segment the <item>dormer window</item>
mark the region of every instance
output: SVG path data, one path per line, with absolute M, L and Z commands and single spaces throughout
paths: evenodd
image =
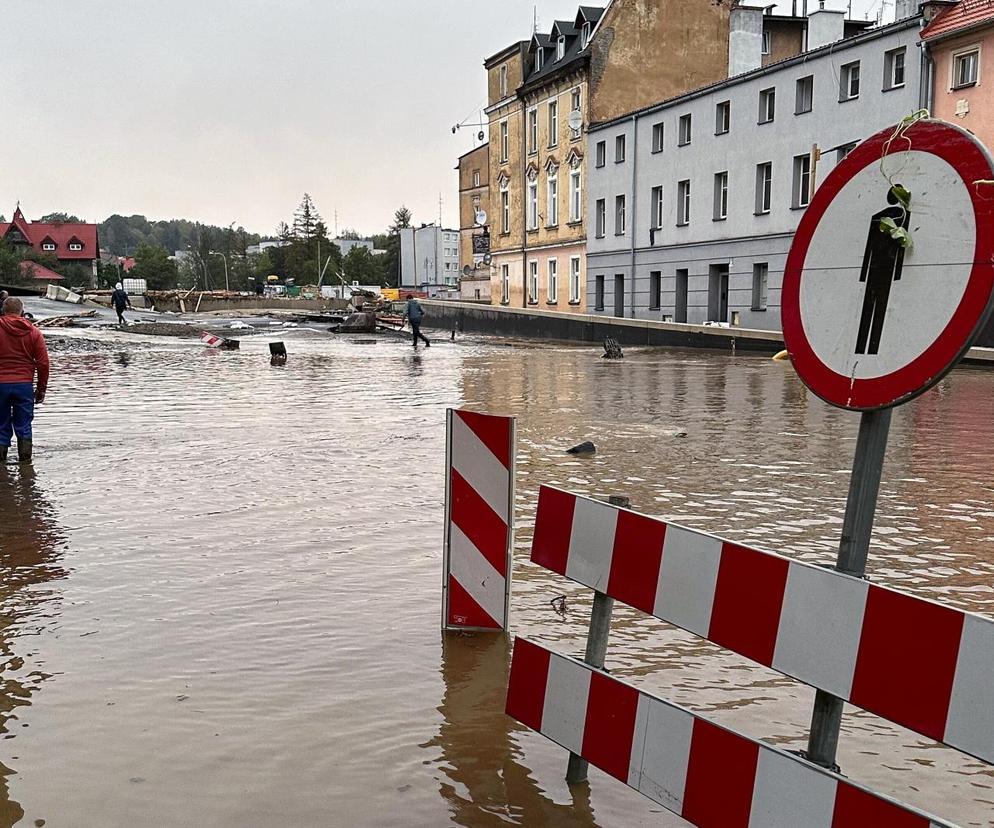
M 53 252 L 56 250 L 56 246 L 54 242 L 50 241 L 44 241 L 41 246 L 43 251 L 48 252 Z
M 592 32 L 592 24 L 588 21 L 583 24 L 581 31 L 581 49 L 586 48 L 589 43 Z
M 535 63 L 535 71 L 539 71 L 543 68 L 544 60 L 544 49 L 540 47 L 536 50 Z
M 560 35 L 557 40 L 556 49 L 556 57 L 557 61 L 561 60 L 565 57 L 566 40 L 565 36 Z
M 83 250 L 83 244 L 79 240 L 74 238 L 69 243 L 67 248 L 71 251 L 78 252 Z

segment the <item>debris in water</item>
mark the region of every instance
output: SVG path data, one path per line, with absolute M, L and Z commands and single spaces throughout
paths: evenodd
M 591 441 L 586 441 L 567 450 L 567 453 L 573 455 L 588 455 L 596 453 L 596 447 Z
M 619 342 L 611 337 L 607 337 L 604 341 L 605 354 L 603 356 L 604 359 L 623 359 L 624 355 Z

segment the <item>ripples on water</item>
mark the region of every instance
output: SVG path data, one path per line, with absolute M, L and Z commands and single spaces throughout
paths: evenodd
M 602 361 L 593 349 L 442 345 L 416 356 L 403 343 L 349 344 L 300 331 L 286 336 L 291 356 L 285 369 L 268 366 L 266 339 L 247 340 L 241 352 L 222 354 L 184 343 L 143 342 L 110 334 L 55 354 L 53 392 L 39 419 L 36 470 L 0 476 L 0 563 L 3 567 L 0 708 L 0 827 L 44 819 L 48 826 L 601 825 L 681 825 L 644 798 L 593 771 L 591 789 L 574 800 L 563 781 L 566 753 L 502 715 L 509 643 L 500 638 L 454 636 L 442 642 L 438 633 L 445 407 L 460 405 L 519 416 L 516 564 L 512 628 L 580 654 L 589 610 L 588 592 L 527 562 L 538 485 L 550 482 L 588 495 L 625 494 L 643 511 L 815 562 L 831 562 L 838 543 L 857 420 L 810 397 L 787 366 L 758 357 L 666 350 L 630 352 L 622 363 Z M 990 480 L 994 373 L 966 368 L 895 414 L 870 564 L 874 579 L 974 611 L 994 615 L 994 497 Z M 813 691 L 654 620 L 618 606 L 607 661 L 613 672 L 755 736 L 792 748 L 803 745 Z M 988 767 L 848 707 L 839 759 L 848 775 L 966 825 L 991 825 L 994 776 Z M 599 446 L 596 457 L 575 460 L 562 450 L 589 438 Z M 565 622 L 549 606 L 558 594 L 568 596 Z

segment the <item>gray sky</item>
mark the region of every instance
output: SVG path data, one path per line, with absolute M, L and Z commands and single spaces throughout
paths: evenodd
M 472 128 L 453 136 L 450 126 L 478 113 L 486 97 L 482 58 L 530 33 L 535 0 L 501 0 L 495 4 L 456 0 L 238 0 L 171 0 L 167 3 L 106 0 L 33 0 L 5 3 L 0 52 L 4 117 L 0 135 L 0 213 L 9 215 L 17 198 L 30 219 L 60 209 L 94 221 L 116 213 L 240 224 L 255 232 L 270 233 L 281 219 L 289 220 L 303 192 L 309 191 L 333 232 L 336 209 L 339 225 L 370 233 L 384 231 L 398 205 L 407 204 L 417 221 L 437 221 L 441 191 L 443 222 L 457 226 L 455 158 L 472 147 Z M 536 0 L 541 27 L 575 15 L 577 2 Z M 881 1 L 853 0 L 855 17 Z M 828 0 L 828 7 L 842 8 L 845 0 Z

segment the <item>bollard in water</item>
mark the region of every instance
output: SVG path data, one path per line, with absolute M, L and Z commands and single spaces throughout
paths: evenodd
M 584 661 L 589 665 L 598 669 L 603 668 L 606 657 L 614 599 L 600 592 L 595 591 Z M 588 762 L 580 756 L 571 752 L 569 759 L 566 777 L 567 784 L 572 785 L 586 782 L 588 775 Z M 630 508 L 630 498 L 622 496 L 610 496 L 609 501 L 612 505 L 624 508 Z

